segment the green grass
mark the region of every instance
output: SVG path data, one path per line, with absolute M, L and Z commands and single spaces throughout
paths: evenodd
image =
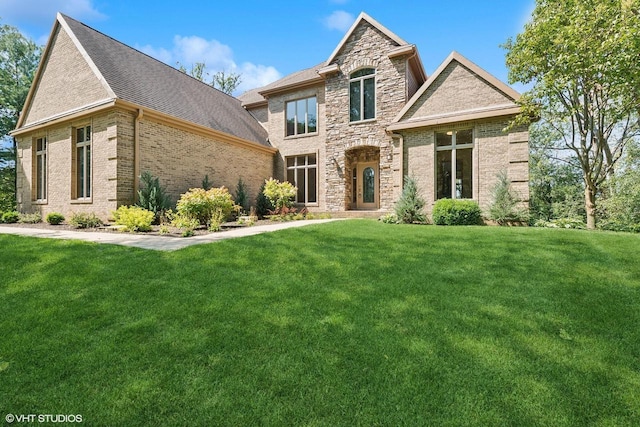
M 526 228 L 398 226 L 353 219 L 193 247 L 172 253 L 76 242 L 0 235 L 0 414 L 82 414 L 85 425 L 394 425 L 511 425 L 515 426 L 640 425 L 640 235 Z

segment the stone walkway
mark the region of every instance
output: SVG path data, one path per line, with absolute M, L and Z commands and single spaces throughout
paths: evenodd
M 140 234 L 109 232 L 93 232 L 28 228 L 8 227 L 0 227 L 0 234 L 9 234 L 43 238 L 71 239 L 136 247 L 146 249 L 164 251 L 173 251 L 193 245 L 213 242 L 226 239 L 237 238 L 285 229 L 305 226 L 311 224 L 319 224 L 337 220 L 335 219 L 327 219 L 323 220 L 306 220 L 286 222 L 280 222 L 271 224 L 254 226 L 204 235 L 182 238 Z

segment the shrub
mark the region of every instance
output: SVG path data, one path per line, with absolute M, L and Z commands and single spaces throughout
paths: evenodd
M 71 217 L 68 222 L 72 226 L 76 228 L 94 228 L 98 227 L 102 225 L 101 219 L 97 217 L 94 213 L 72 213 Z
M 154 222 L 159 222 L 160 218 L 164 211 L 170 207 L 171 202 L 164 189 L 159 182 L 159 178 L 155 177 L 149 172 L 145 170 L 140 177 L 142 187 L 138 192 L 138 201 L 135 205 L 154 213 Z
M 172 225 L 182 230 L 182 237 L 187 237 L 192 236 L 194 231 L 200 224 L 199 219 L 189 217 L 182 214 L 173 214 Z
M 235 203 L 242 208 L 242 211 L 245 212 L 249 209 L 248 203 L 248 191 L 246 185 L 240 177 L 236 187 Z
M 186 218 L 197 220 L 199 224 L 206 225 L 210 225 L 212 221 L 222 223 L 236 207 L 230 194 L 225 187 L 208 189 L 194 188 L 183 194 L 177 204 L 176 208 L 177 214 Z
M 45 217 L 46 222 L 52 225 L 58 225 L 62 223 L 65 219 L 65 217 L 61 214 L 56 212 L 52 212 L 48 214 L 47 213 L 46 219 Z
M 16 211 L 9 211 L 2 214 L 2 218 L 1 219 L 3 223 L 16 223 L 19 221 L 20 217 L 20 213 Z
M 427 219 L 423 209 L 426 203 L 424 199 L 419 194 L 416 180 L 413 177 L 405 176 L 404 181 L 404 186 L 402 194 L 395 206 L 395 214 L 397 222 L 410 224 L 415 223 L 425 223 Z
M 274 208 L 275 214 L 280 214 L 283 208 L 291 208 L 293 205 L 293 199 L 295 198 L 297 190 L 295 186 L 288 182 L 280 182 L 275 179 L 271 178 L 265 182 L 263 193 L 269 200 Z
M 274 210 L 274 206 L 264 193 L 265 186 L 266 180 L 261 186 L 258 194 L 256 198 L 256 203 L 255 212 L 259 218 L 263 218 L 270 213 L 269 212 Z
M 441 199 L 436 202 L 432 211 L 433 222 L 438 225 L 476 225 L 480 224 L 481 218 L 481 212 L 479 206 L 475 201 L 463 200 Z
M 202 187 L 204 190 L 208 190 L 212 188 L 213 186 L 208 177 L 206 174 L 202 182 Z
M 120 206 L 117 210 L 112 213 L 115 221 L 115 224 L 125 226 L 124 230 L 129 232 L 140 231 L 142 232 L 151 230 L 151 225 L 155 218 L 155 213 L 137 206 Z
M 492 190 L 492 202 L 489 209 L 489 218 L 500 225 L 504 225 L 510 222 L 515 222 L 526 221 L 527 216 L 525 211 L 518 207 L 520 200 L 512 188 L 506 173 L 503 171 L 497 175 L 498 180 Z
M 389 213 L 384 215 L 379 218 L 380 221 L 386 224 L 395 224 L 399 223 L 398 217 L 393 213 Z
M 29 224 L 34 224 L 39 223 L 43 220 L 40 213 L 33 213 L 31 214 L 21 214 L 19 220 L 20 223 Z
M 576 229 L 586 229 L 586 224 L 582 218 L 560 218 L 554 220 L 548 221 L 541 219 L 536 220 L 533 224 L 534 227 L 557 228 Z

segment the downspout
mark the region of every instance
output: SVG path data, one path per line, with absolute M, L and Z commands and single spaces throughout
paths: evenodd
M 399 161 L 398 170 L 400 173 L 400 177 L 399 194 L 396 195 L 396 199 L 398 199 L 403 190 L 404 180 L 404 169 L 403 171 L 404 163 L 404 149 L 403 147 L 404 143 L 404 139 L 403 135 L 395 133 L 390 133 L 391 139 L 399 139 Z M 396 161 L 396 157 L 394 154 L 393 160 Z
M 134 183 L 133 187 L 134 191 L 134 201 L 136 201 L 138 193 L 139 188 L 140 166 L 140 139 L 139 135 L 140 125 L 139 121 L 143 118 L 144 112 L 142 108 L 138 108 L 138 113 L 134 121 L 134 160 L 133 158 L 134 166 Z

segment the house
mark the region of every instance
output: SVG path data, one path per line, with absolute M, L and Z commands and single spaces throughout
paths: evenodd
M 135 202 L 141 172 L 148 171 L 159 178 L 174 201 L 189 188 L 199 186 L 206 174 L 214 184 L 234 188 L 241 176 L 254 198 L 265 178 L 274 177 L 292 182 L 297 188 L 296 202 L 312 211 L 341 213 L 351 211 L 390 211 L 401 193 L 404 175 L 414 175 L 430 209 L 439 198 L 475 199 L 486 210 L 499 172 L 505 171 L 524 201 L 528 199 L 528 128 L 504 129 L 518 112 L 518 93 L 461 55 L 454 51 L 430 77 L 425 73 L 418 50 L 363 12 L 326 61 L 234 98 L 66 16 L 59 13 L 14 135 L 18 150 L 18 202 L 20 211 L 94 212 L 106 218 L 119 206 Z

